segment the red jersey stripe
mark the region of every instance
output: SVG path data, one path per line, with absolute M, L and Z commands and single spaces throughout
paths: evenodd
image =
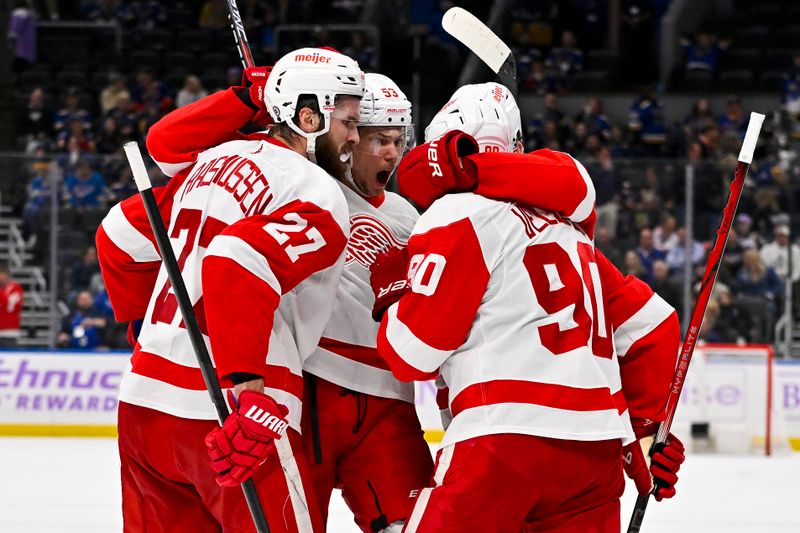
M 495 380 L 487 382 L 470 385 L 456 396 L 451 403 L 451 410 L 454 417 L 466 409 L 503 403 L 526 403 L 573 411 L 595 411 L 615 409 L 621 414 L 627 409 L 621 390 L 612 396 L 609 388 L 583 389 L 564 385 L 530 382 L 518 380 Z
M 383 370 L 390 370 L 389 366 L 380 356 L 377 349 L 348 343 L 325 337 L 321 337 L 319 347 L 346 358 L 353 361 Z
M 199 368 L 183 366 L 153 353 L 146 352 L 136 349 L 131 360 L 134 373 L 172 385 L 176 387 L 191 390 L 206 390 L 206 386 Z M 302 390 L 303 384 L 302 377 L 292 373 L 285 367 L 273 365 L 266 365 L 265 387 L 283 390 L 302 399 Z M 221 388 L 233 388 L 233 383 L 227 379 L 220 379 Z

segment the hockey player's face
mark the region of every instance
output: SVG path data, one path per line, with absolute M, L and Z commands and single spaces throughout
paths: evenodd
M 360 140 L 353 153 L 353 164 L 352 173 L 354 182 L 361 193 L 370 196 L 376 196 L 382 193 L 405 150 L 406 138 L 405 127 L 368 126 L 359 128 Z
M 336 107 L 331 114 L 331 122 L 329 131 L 320 137 L 317 144 L 317 163 L 336 179 L 343 180 L 352 160 L 353 147 L 359 142 L 359 137 L 357 125 L 359 118 L 359 112 L 360 100 L 355 97 L 339 97 L 336 103 Z

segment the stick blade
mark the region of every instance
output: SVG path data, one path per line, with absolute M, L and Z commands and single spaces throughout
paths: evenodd
M 510 57 L 514 60 L 510 48 L 490 29 L 476 17 L 461 7 L 452 7 L 444 14 L 442 22 L 443 29 L 466 46 L 474 53 L 496 73 L 500 73 L 501 69 Z M 513 77 L 516 78 L 516 71 Z

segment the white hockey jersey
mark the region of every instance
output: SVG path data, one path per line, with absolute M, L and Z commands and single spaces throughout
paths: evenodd
M 266 393 L 289 408 L 289 425 L 300 430 L 303 360 L 313 352 L 330 316 L 343 264 L 348 228 L 346 200 L 336 182 L 320 168 L 275 140 L 234 140 L 195 154 L 160 153 L 148 141 L 151 153 L 168 175 L 177 173 L 165 188 L 155 191 L 192 302 L 224 388 L 233 385 L 226 378 L 233 373 L 251 373 L 265 377 Z M 165 272 L 159 258 L 140 199 L 134 197 L 114 207 L 103 222 L 97 238 L 101 267 L 118 321 L 145 317 L 136 347 L 121 385 L 120 400 L 193 420 L 217 418 L 206 389 Z
M 553 213 L 523 207 L 469 193 L 447 195 L 434 203 L 415 225 L 409 244 L 411 291 L 387 310 L 378 332 L 378 349 L 398 378 L 405 380 L 430 378 L 438 372 L 449 387 L 449 405 L 454 418 L 445 434 L 443 446 L 481 435 L 501 433 L 518 433 L 573 440 L 634 439 L 620 383 L 620 371 L 611 334 L 611 323 L 604 314 L 604 299 L 591 238 L 569 221 Z
M 369 268 L 379 253 L 391 247 L 404 247 L 419 216 L 416 210 L 400 196 L 390 192 L 384 194 L 382 203 L 374 205 L 341 183 L 349 207 L 351 228 L 344 267 L 330 320 L 320 340 L 319 348 L 306 360 L 304 369 L 310 373 L 346 388 L 367 394 L 414 402 L 414 384 L 401 382 L 394 377 L 385 361 L 378 354 L 376 344 L 378 325 L 372 318 L 374 296 L 371 288 Z

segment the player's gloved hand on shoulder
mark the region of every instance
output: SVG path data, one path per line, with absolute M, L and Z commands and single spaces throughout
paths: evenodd
M 623 448 L 623 465 L 626 475 L 633 480 L 637 488 L 638 493 L 642 495 L 650 493 L 655 481 L 656 487 L 654 495 L 657 501 L 664 499 L 672 498 L 676 493 L 675 486 L 678 480 L 678 472 L 685 459 L 685 447 L 679 439 L 670 433 L 665 444 L 658 446 L 650 455 L 654 440 L 654 435 L 643 437 Z
M 268 103 L 266 100 L 266 94 L 265 87 L 273 66 L 253 66 L 244 70 L 242 77 L 242 87 L 236 90 L 236 93 L 245 104 L 254 109 L 255 114 L 251 121 L 255 124 L 265 126 L 272 123 L 268 110 Z
M 424 209 L 428 208 L 435 200 L 448 193 L 472 191 L 477 185 L 477 174 L 473 164 L 461 158 L 477 153 L 480 149 L 477 143 L 470 135 L 454 129 L 446 133 L 440 138 L 415 147 L 401 160 L 397 173 L 400 192 Z
M 267 459 L 272 441 L 281 437 L 289 424 L 284 416 L 289 412 L 286 407 L 278 404 L 270 397 L 262 393 L 250 390 L 245 390 L 240 393 L 237 405 L 232 392 L 228 391 L 228 401 L 232 408 L 232 412 L 221 427 L 216 428 L 207 435 L 205 441 L 212 468 L 218 474 L 215 479 L 218 485 L 225 487 L 239 485 L 250 477 L 256 469 Z
M 370 282 L 375 298 L 372 314 L 374 321 L 380 322 L 386 309 L 401 298 L 410 289 L 407 281 L 408 259 L 407 247 L 400 248 L 392 247 L 387 251 L 380 253 L 370 267 Z

